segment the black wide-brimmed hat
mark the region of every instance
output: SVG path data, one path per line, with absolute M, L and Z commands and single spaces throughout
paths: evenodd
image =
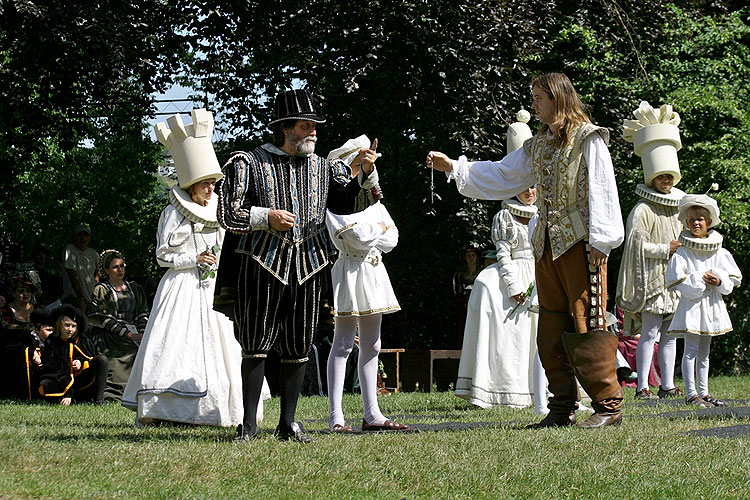
M 298 89 L 279 93 L 275 98 L 274 109 L 274 119 L 268 123 L 269 127 L 274 124 L 286 120 L 308 120 L 317 123 L 324 123 L 326 120 L 322 113 L 319 103 L 307 90 Z

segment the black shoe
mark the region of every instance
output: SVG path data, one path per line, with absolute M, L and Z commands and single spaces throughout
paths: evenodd
M 551 427 L 562 427 L 571 426 L 576 423 L 576 418 L 575 414 L 553 414 L 551 411 L 543 420 L 537 423 L 526 426 L 527 429 L 539 429 Z
M 253 433 L 246 431 L 243 425 L 239 424 L 237 427 L 237 436 L 232 440 L 236 443 L 240 443 L 257 439 L 260 437 L 260 432 L 257 430 Z
M 728 403 L 726 401 L 718 399 L 713 396 L 709 394 L 707 395 L 702 397 L 703 401 L 704 401 L 711 404 L 716 407 L 721 407 L 728 406 Z
M 291 425 L 289 430 L 283 430 L 279 427 L 276 428 L 275 435 L 280 441 L 289 441 L 293 440 L 302 443 L 310 443 L 314 441 L 312 437 L 305 433 L 304 429 L 301 423 L 297 422 L 293 422 Z

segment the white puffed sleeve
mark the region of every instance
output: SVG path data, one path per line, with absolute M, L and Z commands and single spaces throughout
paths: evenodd
M 693 271 L 680 247 L 670 259 L 667 268 L 666 281 L 668 290 L 675 289 L 681 292 L 683 299 L 692 300 L 700 298 L 706 290 L 706 286 L 703 280 L 703 272 Z
M 171 267 L 179 270 L 197 267 L 197 253 L 192 244 L 192 224 L 170 204 L 161 212 L 157 234 L 156 258 L 161 267 Z

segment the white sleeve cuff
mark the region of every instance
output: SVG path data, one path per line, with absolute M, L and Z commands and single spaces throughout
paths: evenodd
M 269 211 L 270 213 L 270 208 L 264 207 L 254 207 L 256 206 L 250 208 L 250 226 L 252 230 L 266 230 L 269 228 L 268 217 Z

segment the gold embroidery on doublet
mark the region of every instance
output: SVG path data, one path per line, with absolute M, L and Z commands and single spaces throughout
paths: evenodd
M 571 140 L 563 148 L 556 148 L 552 134 L 546 133 L 538 133 L 523 145 L 530 157 L 536 178 L 539 195 L 537 202 L 539 209 L 539 219 L 532 237 L 532 242 L 535 258 L 540 259 L 544 250 L 546 234 L 549 234 L 553 260 L 557 258 L 579 241 L 588 239 L 589 227 L 589 202 L 588 169 L 583 157 L 583 142 L 591 133 L 598 132 L 607 143 L 609 131 L 584 122 L 572 129 L 570 134 Z

